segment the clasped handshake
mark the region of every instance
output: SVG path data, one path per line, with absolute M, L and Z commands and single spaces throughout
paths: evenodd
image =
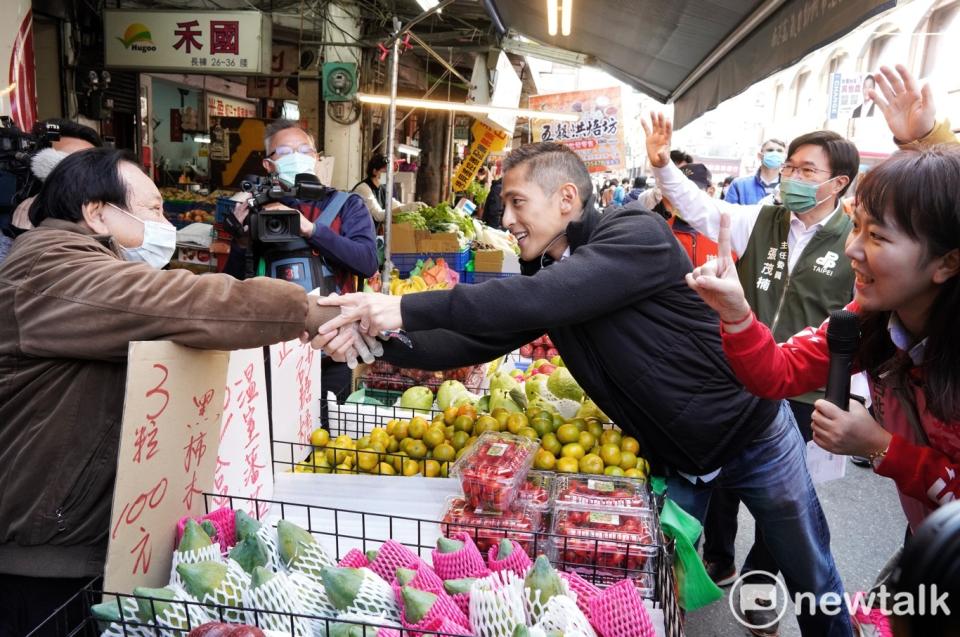
M 320 325 L 315 334 L 303 333 L 300 341 L 309 342 L 313 348 L 322 350 L 337 362 L 346 362 L 352 370 L 361 361 L 371 363 L 385 352 L 380 338 L 387 338 L 390 332 L 402 329 L 401 297 L 376 294 L 353 293 L 344 295 L 332 294 L 326 297 L 308 296 L 308 301 L 323 307 L 340 308 L 340 314 Z

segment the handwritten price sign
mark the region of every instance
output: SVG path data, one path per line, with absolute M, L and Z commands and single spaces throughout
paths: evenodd
M 276 441 L 309 443 L 311 432 L 319 425 L 320 401 L 323 397 L 321 390 L 321 357 L 318 351 L 296 340 L 270 346 L 270 353 L 272 410 L 274 433 Z M 289 470 L 292 462 L 302 461 L 310 453 L 310 447 L 286 444 L 276 444 L 274 450 L 275 459 L 281 463 L 278 470 Z
M 167 583 L 174 544 L 176 522 L 185 515 L 199 516 L 205 513 L 202 493 L 213 491 L 229 353 L 195 350 L 167 342 L 135 342 L 130 344 L 123 420 L 104 586 L 106 590 L 128 593 L 136 586 L 160 587 Z
M 230 506 L 228 495 L 270 500 L 273 490 L 269 425 L 263 349 L 257 348 L 231 352 L 224 398 L 224 416 L 222 420 L 214 481 L 214 492 L 222 496 L 214 499 L 215 508 Z M 260 503 L 258 512 L 253 504 L 234 500 L 234 508 L 243 509 L 252 516 L 263 518 L 268 512 L 266 503 Z

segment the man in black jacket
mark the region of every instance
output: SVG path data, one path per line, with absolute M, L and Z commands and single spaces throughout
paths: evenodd
M 723 356 L 718 318 L 685 284 L 684 277 L 692 265 L 663 219 L 635 203 L 599 214 L 590 198 L 591 182 L 585 166 L 573 151 L 560 144 L 540 143 L 514 150 L 505 162 L 503 182 L 504 224 L 519 241 L 525 276 L 401 297 L 361 294 L 321 299 L 320 304 L 342 306 L 342 316 L 321 327 L 319 339 L 334 358 L 352 354 L 352 335 L 325 336 L 335 328 L 356 320 L 367 334 L 404 328 L 413 344 L 412 349 L 393 339 L 385 347 L 385 359 L 400 366 L 441 369 L 485 362 L 548 333 L 575 378 L 602 409 L 629 434 L 636 437 L 655 470 L 667 473 L 670 496 L 702 520 L 709 497 L 708 483 L 722 468 L 762 527 L 792 592 L 842 594 L 842 586 L 829 549 L 829 532 L 805 465 L 805 448 L 787 404 L 761 400 L 743 391 Z M 850 635 L 849 618 L 841 607 L 835 616 L 824 613 L 798 616 L 804 635 Z

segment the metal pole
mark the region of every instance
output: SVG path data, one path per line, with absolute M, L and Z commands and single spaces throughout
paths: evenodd
M 393 160 L 395 146 L 396 128 L 396 102 L 397 94 L 400 38 L 394 36 L 391 53 L 390 84 L 390 105 L 388 111 L 388 126 L 386 155 L 388 160 L 386 178 L 387 195 L 385 205 L 385 261 L 381 278 L 382 284 L 382 292 L 388 293 L 392 266 L 390 246 L 392 232 L 392 218 L 394 177 Z M 394 17 L 393 24 L 395 33 L 400 33 L 400 21 Z

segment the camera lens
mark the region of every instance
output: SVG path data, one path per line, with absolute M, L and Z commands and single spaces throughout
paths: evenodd
M 266 230 L 271 234 L 279 234 L 284 233 L 286 229 L 286 225 L 283 219 L 274 217 L 271 217 L 266 222 Z

